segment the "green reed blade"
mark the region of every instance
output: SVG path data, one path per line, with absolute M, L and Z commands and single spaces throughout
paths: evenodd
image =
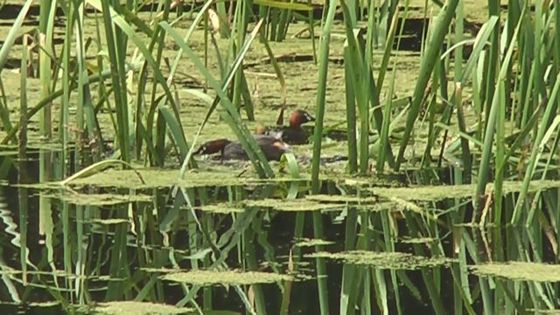
M 383 124 L 383 114 L 378 106 L 379 102 L 379 94 L 373 78 L 372 70 L 372 51 L 373 33 L 368 31 L 365 42 L 361 30 L 354 27 L 351 23 L 352 20 L 350 10 L 342 1 L 343 12 L 345 17 L 348 56 L 347 61 L 350 65 L 348 69 L 352 83 L 355 88 L 350 92 L 355 95 L 358 109 L 358 115 L 360 119 L 359 149 L 360 155 L 360 174 L 365 175 L 369 169 L 369 135 L 371 121 L 370 120 L 370 104 L 371 102 L 373 116 L 378 132 L 380 132 Z M 387 152 L 388 160 L 392 163 L 392 153 L 389 143 L 385 142 L 384 148 L 383 152 Z M 373 28 L 373 19 L 370 17 L 369 21 L 370 29 Z
M 315 115 L 316 120 L 315 123 L 313 139 L 313 154 L 311 174 L 312 184 L 312 192 L 315 194 L 319 193 L 320 187 L 319 177 L 323 127 L 325 108 L 325 102 L 327 82 L 329 49 L 331 32 L 336 8 L 336 0 L 330 0 L 329 2 L 327 15 L 325 19 L 321 41 L 319 55 L 318 80 Z M 326 264 L 324 258 L 316 258 L 317 278 L 320 307 L 321 314 L 325 315 L 329 313 L 328 293 Z M 316 211 L 312 213 L 313 220 L 314 236 L 319 239 L 323 237 L 322 217 L 320 213 Z M 316 246 L 318 252 L 322 246 Z
M 259 266 L 258 261 L 256 255 L 255 237 L 258 232 L 251 229 L 246 229 L 240 242 L 240 246 L 243 247 L 245 252 L 243 265 L 245 265 L 246 270 L 258 270 Z M 257 284 L 251 287 L 252 298 L 253 298 L 250 304 L 255 305 L 256 314 L 261 314 L 266 315 L 266 303 L 265 305 L 266 298 L 263 292 L 262 285 Z M 256 225 L 259 220 L 253 220 L 253 226 Z
M 369 113 L 369 99 L 370 93 L 366 88 L 367 80 L 370 76 L 369 70 L 365 68 L 363 57 L 364 45 L 363 38 L 359 30 L 353 30 L 347 21 L 346 30 L 347 40 L 345 44 L 345 54 L 347 58 L 348 67 L 346 72 L 350 76 L 345 80 L 349 81 L 346 85 L 352 85 L 352 89 L 346 92 L 355 96 L 355 101 L 358 109 L 357 113 L 360 121 L 359 136 L 358 142 L 359 146 L 359 168 L 360 174 L 364 175 L 368 171 L 369 149 L 369 128 L 370 124 Z M 353 101 L 346 106 L 352 106 Z M 343 7 L 346 13 L 348 8 Z M 350 97 L 347 94 L 347 99 Z
M 180 119 L 178 107 L 166 81 L 160 69 L 159 65 L 155 60 L 145 45 L 143 40 L 137 35 L 135 31 L 126 20 L 105 3 L 98 0 L 88 0 L 89 4 L 100 10 L 104 9 L 104 17 L 111 26 L 113 22 L 133 41 L 135 45 L 140 51 L 145 60 L 150 66 L 153 72 L 153 75 L 164 91 L 168 102 L 173 110 L 177 120 L 180 124 Z M 120 101 L 122 105 L 117 106 L 117 118 L 120 111 L 119 126 L 125 129 L 119 131 L 121 140 L 128 144 L 128 115 L 126 97 L 125 91 L 117 91 L 117 85 L 115 85 L 115 93 L 119 93 L 120 97 L 115 98 Z M 115 83 L 119 86 L 126 86 L 126 81 Z M 122 81 L 126 76 L 126 71 L 122 70 Z M 112 45 L 108 45 L 111 56 Z M 118 45 L 118 42 L 108 40 L 113 43 Z M 118 68 L 113 71 L 120 71 L 122 68 Z M 106 35 L 111 36 L 111 31 Z M 117 80 L 117 78 L 112 79 Z
M 20 163 L 20 168 L 18 174 L 18 184 L 26 184 L 29 180 L 29 175 L 27 172 L 27 136 L 27 125 L 28 121 L 26 115 L 28 102 L 27 88 L 28 84 L 27 79 L 27 67 L 30 50 L 26 35 L 24 35 L 22 49 L 22 53 L 20 69 L 20 102 L 19 106 L 20 118 L 20 124 L 21 128 L 18 135 L 18 156 Z M 22 274 L 21 278 L 24 285 L 28 285 L 28 262 L 29 257 L 28 238 L 29 191 L 25 188 L 19 188 L 18 193 L 19 220 L 20 226 L 19 236 L 20 257 L 19 261 Z M 19 302 L 17 297 L 15 300 Z
M 356 302 L 358 286 L 356 285 L 356 281 L 361 278 L 357 276 L 360 272 L 359 267 L 348 264 L 344 264 L 342 268 L 342 281 L 340 293 L 340 303 L 339 314 L 347 314 L 356 307 L 357 300 Z M 358 225 L 358 215 L 357 210 L 346 206 L 347 215 L 346 217 L 345 230 L 344 251 L 350 251 L 356 249 L 357 232 L 359 232 Z
M 0 49 L 0 73 L 4 68 L 5 64 L 8 59 L 9 54 L 17 38 L 20 34 L 23 23 L 32 4 L 33 4 L 33 0 L 27 0 L 22 6 L 17 16 L 9 30 L 4 39 L 3 37 L 3 43 Z
M 182 161 L 186 158 L 188 153 L 189 147 L 185 138 L 184 133 L 179 123 L 174 115 L 172 110 L 166 106 L 159 106 L 159 110 L 163 117 L 168 127 L 180 154 L 181 160 Z
M 161 25 L 179 45 L 199 70 L 205 77 L 217 94 L 214 105 L 210 108 L 207 114 L 208 118 L 219 102 L 227 112 L 220 112 L 221 116 L 234 132 L 245 150 L 260 176 L 263 177 L 273 177 L 274 174 L 260 148 L 246 126 L 241 120 L 239 114 L 225 93 L 225 90 L 233 79 L 237 70 L 238 70 L 249 47 L 258 32 L 259 28 L 262 23 L 262 19 L 255 28 L 239 52 L 231 68 L 229 74 L 221 86 L 214 78 L 204 66 L 198 57 L 166 22 L 162 22 Z M 186 170 L 185 164 L 191 157 L 194 150 L 194 144 L 204 125 L 201 125 L 196 135 L 182 168 L 182 174 Z
M 59 133 L 58 137 L 60 142 L 62 143 L 63 149 L 60 155 L 61 160 L 67 160 L 67 152 L 69 152 L 70 136 L 68 128 L 70 115 L 69 113 L 70 105 L 70 97 L 73 74 L 70 73 L 71 43 L 73 38 L 72 29 L 76 17 L 72 15 L 69 15 L 65 30 L 64 46 L 62 56 L 62 63 L 63 69 L 67 69 L 63 72 L 62 85 L 62 89 L 64 93 L 61 100 L 61 107 L 59 117 Z M 59 168 L 59 176 L 63 177 L 67 176 L 68 166 L 66 163 L 60 163 Z M 68 13 L 73 10 L 73 6 L 69 2 L 67 9 Z M 75 161 L 80 159 L 76 157 Z
M 529 187 L 530 181 L 531 181 L 536 170 L 537 162 L 539 161 L 543 151 L 553 133 L 555 132 L 560 124 L 560 120 L 555 119 L 551 125 L 542 122 L 548 122 L 554 115 L 553 111 L 556 107 L 554 105 L 558 96 L 558 92 L 560 91 L 560 74 L 557 74 L 556 81 L 546 106 L 544 114 L 543 114 L 541 123 L 539 126 L 534 143 L 538 145 L 538 148 L 532 150 L 524 176 L 522 186 L 514 209 L 511 223 L 514 224 L 518 223 L 520 218 L 520 212 L 525 202 L 525 200 Z
M 378 92 L 377 99 L 380 99 L 379 93 L 383 87 L 384 79 L 386 75 L 388 68 L 389 60 L 391 56 L 396 35 L 396 30 L 400 15 L 399 16 L 399 11 L 396 11 L 392 18 L 388 33 L 386 42 L 384 46 L 383 56 L 379 68 L 378 79 L 377 77 L 376 85 L 378 88 Z M 407 17 L 408 11 L 408 4 L 409 0 L 407 0 L 404 7 L 405 12 L 402 20 L 405 21 Z M 371 28 L 371 23 L 372 25 L 374 20 L 373 15 L 368 18 L 371 20 L 370 24 L 370 28 L 368 28 L 368 32 L 373 32 L 373 28 Z M 404 22 L 401 28 L 400 33 L 401 37 L 404 29 Z M 366 45 L 369 49 L 370 44 Z M 393 94 L 389 94 L 391 98 Z M 399 42 L 401 40 L 399 37 Z M 399 44 L 396 45 L 399 47 Z
M 358 172 L 358 152 L 356 128 L 357 128 L 356 121 L 356 101 L 354 87 L 354 81 L 349 78 L 353 78 L 353 70 L 351 67 L 349 62 L 345 62 L 344 68 L 345 84 L 346 108 L 347 139 L 348 151 L 348 171 L 350 174 L 354 174 Z M 350 54 L 349 47 L 344 47 L 344 54 L 345 60 L 350 60 Z
M 484 143 L 481 160 L 480 158 L 479 172 L 477 182 L 477 188 L 474 200 L 474 205 L 475 209 L 479 209 L 481 200 L 479 199 L 483 196 L 488 180 L 488 176 L 490 169 L 490 162 L 491 152 L 493 148 L 493 142 L 495 130 L 496 119 L 500 105 L 499 94 L 494 94 L 491 105 L 484 137 Z M 515 41 L 512 41 L 509 45 L 505 56 L 501 64 L 499 75 L 499 79 L 497 81 L 498 87 L 503 84 L 507 72 L 508 66 L 511 61 L 515 45 Z M 513 38 L 517 38 L 523 21 L 521 18 L 516 28 Z
M 313 140 L 312 179 L 312 190 L 314 193 L 318 193 L 320 186 L 319 179 L 320 161 L 324 115 L 325 111 L 325 98 L 327 82 L 328 66 L 329 61 L 328 59 L 329 53 L 330 37 L 336 6 L 336 1 L 330 0 L 323 30 L 319 55 L 318 80 L 318 86 L 317 90 L 315 116 L 316 120 L 314 129 Z M 322 306 L 321 310 L 326 311 Z
M 128 98 L 126 90 L 126 79 L 127 75 L 125 69 L 124 61 L 120 57 L 122 56 L 124 43 L 120 42 L 120 31 L 113 28 L 113 20 L 118 17 L 117 12 L 111 9 L 108 1 L 102 1 L 99 6 L 102 12 L 103 24 L 105 29 L 105 33 L 107 44 L 107 51 L 109 56 L 111 73 L 111 81 L 114 88 L 114 97 L 117 121 L 116 137 L 122 160 L 130 162 L 130 151 L 128 109 Z
M 384 167 L 388 153 L 385 148 L 390 148 L 389 138 L 390 134 L 389 132 L 390 126 L 391 121 L 390 120 L 394 105 L 393 104 L 393 100 L 394 90 L 396 79 L 396 71 L 393 71 L 391 82 L 389 86 L 389 96 L 385 102 L 383 109 L 383 119 L 378 141 L 380 149 L 377 158 L 376 169 L 379 175 L 384 173 Z
M 199 24 L 204 18 L 207 14 L 207 11 L 214 2 L 213 0 L 207 0 L 204 4 L 200 9 L 189 28 L 183 40 L 185 43 L 189 43 L 191 37 L 194 32 L 199 25 Z M 173 82 L 174 76 L 178 68 L 182 55 L 182 49 L 180 46 L 178 52 L 172 64 L 168 78 L 167 82 L 169 86 Z M 222 65 L 222 62 L 218 62 L 218 64 Z
M 436 19 L 434 29 L 425 52 L 422 58 L 420 67 L 419 76 L 414 90 L 412 103 L 408 115 L 405 129 L 397 157 L 395 168 L 398 170 L 403 160 L 404 154 L 407 147 L 419 113 L 421 103 L 433 69 L 440 52 L 440 48 L 442 44 L 458 4 L 459 0 L 449 0 L 441 11 Z
M 153 126 L 157 108 L 164 98 L 159 95 L 158 84 L 148 79 L 149 63 L 143 63 L 139 76 L 137 84 L 136 100 L 135 137 L 136 156 L 139 160 L 142 150 L 142 142 L 146 142 L 147 150 L 150 155 L 151 163 L 163 168 L 165 160 L 165 154 L 166 130 L 165 120 L 158 115 L 156 121 L 156 127 Z M 162 57 L 165 45 L 165 32 L 156 24 L 154 33 L 150 30 L 147 34 L 151 39 L 147 49 L 150 51 L 156 50 L 154 59 L 157 64 L 163 64 Z M 169 16 L 169 0 L 161 6 L 163 6 L 163 12 L 159 12 L 158 17 L 163 20 L 168 20 Z M 146 127 L 142 126 L 144 108 L 147 99 L 144 95 L 149 93 L 150 96 L 148 101 L 150 105 L 146 114 Z M 178 121 L 179 114 L 177 109 L 176 113 L 176 117 L 173 121 L 181 125 L 180 121 Z M 167 85 L 173 86 L 173 81 L 168 78 Z M 133 23 L 127 14 L 125 14 L 127 20 Z M 149 87 L 151 81 L 151 92 L 146 92 Z M 184 134 L 177 137 L 186 139 Z M 147 129 L 155 132 L 142 132 Z M 153 139 L 154 135 L 156 137 L 155 144 Z M 176 128 L 173 134 L 177 132 Z M 131 91 L 134 88 L 130 87 Z

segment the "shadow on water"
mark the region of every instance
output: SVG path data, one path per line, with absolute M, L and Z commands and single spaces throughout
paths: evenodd
M 0 294 L 2 312 L 57 313 L 70 310 L 88 312 L 93 309 L 110 313 L 116 310 L 176 313 L 203 310 L 206 315 L 223 309 L 238 314 L 249 312 L 275 314 L 315 314 L 319 313 L 318 260 L 326 261 L 327 300 L 331 313 L 347 312 L 420 314 L 451 313 L 460 308 L 482 314 L 482 301 L 489 292 L 489 283 L 494 283 L 497 296 L 506 298 L 515 283 L 522 283 L 530 291 L 536 288 L 549 291 L 557 276 L 556 265 L 542 265 L 535 262 L 556 263 L 556 244 L 550 228 L 535 227 L 540 233 L 532 233 L 532 229 L 472 224 L 471 186 L 417 186 L 419 181 L 430 181 L 430 176 L 444 178 L 445 171 L 428 173 L 411 172 L 388 179 L 350 178 L 324 179 L 320 195 L 308 195 L 309 183 L 305 180 L 259 180 L 229 172 L 221 165 L 210 165 L 189 173 L 178 182 L 176 170 L 106 170 L 65 184 L 16 186 L 19 171 L 5 166 L 16 159 L 4 156 L 2 164 L 7 183 L 0 192 L 0 221 L 5 232 L 1 237 L 2 284 Z M 519 308 L 542 308 L 528 293 L 520 294 Z M 557 182 L 545 182 L 539 195 L 554 194 Z M 29 171 L 30 182 L 36 183 L 37 163 L 29 162 L 25 169 Z M 150 304 L 118 301 L 154 301 Z M 515 185 L 504 185 L 515 193 Z M 465 290 L 468 286 L 480 288 L 472 291 Z M 313 221 L 318 212 L 321 222 Z

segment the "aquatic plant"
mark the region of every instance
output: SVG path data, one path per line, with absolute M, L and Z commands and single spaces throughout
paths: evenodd
M 323 3 L 267 0 L 223 1 L 31 1 L 3 3 L 0 14 L 13 15 L 0 49 L 1 180 L 8 183 L 0 196 L 0 214 L 5 225 L 3 299 L 21 305 L 53 299 L 59 311 L 136 311 L 208 313 L 226 308 L 254 314 L 280 313 L 407 314 L 413 304 L 435 314 L 524 313 L 528 310 L 553 311 L 560 308 L 554 274 L 558 264 L 558 168 L 560 64 L 560 17 L 558 1 L 507 1 L 507 11 L 496 1 L 331 1 Z M 273 124 L 278 109 L 303 107 L 316 117 L 311 144 L 297 145 L 278 162 L 269 162 L 251 133 L 256 121 Z M 193 158 L 199 143 L 217 137 L 226 137 L 246 150 L 250 164 Z M 326 163 L 328 155 L 345 156 L 344 163 Z M 335 139 L 328 136 L 333 129 L 345 136 Z M 229 306 L 220 301 L 227 294 Z

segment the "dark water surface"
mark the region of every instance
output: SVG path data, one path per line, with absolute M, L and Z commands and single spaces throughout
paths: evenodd
M 509 306 L 517 310 L 548 307 L 531 295 L 537 292 L 544 303 L 558 304 L 556 292 L 554 269 L 539 271 L 556 265 L 505 265 L 506 274 L 493 270 L 471 268 L 484 263 L 516 261 L 556 263 L 555 227 L 540 226 L 541 219 L 527 228 L 470 225 L 473 215 L 470 199 L 460 186 L 416 186 L 414 181 L 425 180 L 425 173 L 392 178 L 380 186 L 369 179 L 324 180 L 320 196 L 309 196 L 307 181 L 256 183 L 248 178 L 237 178 L 237 184 L 227 184 L 230 176 L 223 174 L 223 186 L 208 178 L 209 187 L 199 181 L 203 172 L 186 179 L 188 203 L 170 187 L 125 189 L 121 187 L 123 176 L 133 188 L 139 181 L 131 171 L 112 170 L 79 179 L 68 185 L 40 189 L 16 187 L 19 172 L 12 162 L 17 161 L 9 156 L 2 159 L 4 184 L 0 191 L 2 284 L 0 288 L 1 312 L 6 313 L 63 313 L 68 311 L 87 312 L 112 305 L 99 303 L 114 301 L 150 301 L 158 304 L 120 305 L 119 311 L 104 309 L 110 313 L 145 311 L 151 307 L 179 305 L 210 314 L 214 311 L 230 311 L 238 314 L 255 313 L 319 314 L 320 294 L 324 294 L 331 313 L 336 314 L 345 309 L 350 313 L 425 314 L 467 312 L 484 313 L 484 298 L 496 300 L 495 309 L 507 311 Z M 557 187 L 539 192 L 543 202 L 542 215 L 549 212 L 548 198 L 555 198 Z M 30 182 L 37 182 L 38 164 L 30 160 L 26 167 Z M 173 170 L 140 171 L 148 187 L 150 174 L 173 175 Z M 508 297 L 516 287 L 519 304 L 508 303 Z M 318 264 L 324 263 L 326 278 L 320 275 Z M 317 278 L 325 280 L 326 286 L 319 288 Z M 103 179 L 102 175 L 114 176 L 114 182 Z M 290 200 L 293 190 L 297 191 L 297 200 Z M 117 196 L 123 199 L 111 206 Z

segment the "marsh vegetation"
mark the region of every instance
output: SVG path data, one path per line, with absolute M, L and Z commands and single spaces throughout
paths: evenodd
M 280 1 L 272 0 L 210 1 L 26 0 L 0 3 L 0 142 L 0 216 L 4 233 L 0 233 L 0 310 L 7 313 L 214 314 L 513 314 L 560 312 L 558 243 L 560 239 L 559 162 L 560 14 L 558 1 L 437 1 Z M 298 109 L 311 113 L 300 130 L 307 138 L 283 149 L 280 161 L 271 161 L 255 130 L 284 123 L 278 116 Z M 200 155 L 202 143 L 226 138 L 246 161 Z

